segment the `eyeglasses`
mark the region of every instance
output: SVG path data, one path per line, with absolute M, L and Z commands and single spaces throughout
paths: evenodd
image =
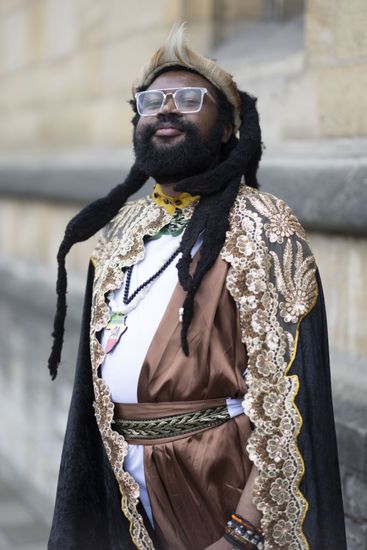
M 162 110 L 167 100 L 167 96 L 172 96 L 176 109 L 181 113 L 186 114 L 199 112 L 202 107 L 204 96 L 206 93 L 214 101 L 205 87 L 181 87 L 179 88 L 169 88 L 165 91 L 161 90 L 148 90 L 136 93 L 135 96 L 138 114 L 142 116 L 155 116 Z

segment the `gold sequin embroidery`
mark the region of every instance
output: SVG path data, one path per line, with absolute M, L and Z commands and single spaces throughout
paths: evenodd
M 313 306 L 317 293 L 314 260 L 302 229 L 289 207 L 271 195 L 243 186 L 231 211 L 230 226 L 221 255 L 230 265 L 227 277 L 227 287 L 239 309 L 242 339 L 247 348 L 248 362 L 246 382 L 249 389 L 245 399 L 245 406 L 249 417 L 256 427 L 248 442 L 247 451 L 260 472 L 254 486 L 253 499 L 262 516 L 266 550 L 290 549 L 305 550 L 309 547 L 301 529 L 308 505 L 299 490 L 304 464 L 296 444 L 302 421 L 294 402 L 298 389 L 298 376 L 287 376 L 291 361 L 295 354 L 298 328 L 301 319 Z M 107 385 L 99 378 L 98 369 L 105 357 L 97 338 L 97 333 L 107 325 L 110 315 L 104 298 L 108 291 L 119 288 L 123 280 L 122 267 L 132 265 L 141 259 L 144 253 L 143 236 L 154 234 L 170 221 L 170 216 L 148 198 L 126 205 L 109 225 L 105 234 L 100 240 L 94 254 L 96 267 L 95 272 L 90 338 L 95 398 L 94 406 L 97 422 L 122 495 L 122 510 L 130 522 L 131 536 L 138 549 L 153 549 L 152 542 L 136 509 L 139 492 L 138 483 L 122 468 L 128 447 L 123 437 L 110 429 L 113 407 Z M 191 216 L 192 210 L 186 209 L 184 215 Z
M 259 474 L 255 482 L 253 497 L 254 503 L 262 513 L 262 526 L 265 536 L 265 550 L 275 550 L 289 548 L 293 550 L 305 550 L 309 547 L 302 528 L 308 505 L 299 489 L 304 470 L 303 460 L 298 450 L 297 439 L 301 426 L 302 420 L 294 402 L 298 389 L 298 377 L 287 374 L 296 350 L 296 336 L 301 319 L 313 307 L 317 294 L 314 259 L 310 251 L 302 228 L 289 207 L 280 200 L 244 186 L 241 191 L 231 212 L 230 228 L 221 254 L 223 258 L 231 264 L 227 277 L 227 287 L 239 308 L 242 336 L 248 355 L 248 366 L 246 379 L 248 391 L 245 397 L 245 407 L 249 417 L 256 427 L 247 444 L 248 455 L 258 468 Z
M 135 202 L 127 203 L 105 229 L 105 233 L 100 238 L 93 254 L 95 273 L 93 289 L 90 331 L 90 345 L 93 381 L 95 398 L 94 405 L 95 415 L 107 455 L 119 485 L 121 496 L 121 508 L 130 523 L 130 535 L 136 547 L 142 550 L 153 550 L 153 544 L 146 529 L 142 518 L 137 509 L 139 494 L 139 486 L 130 474 L 124 470 L 123 466 L 125 457 L 128 451 L 128 444 L 123 437 L 111 428 L 114 411 L 114 407 L 108 386 L 99 376 L 99 368 L 103 362 L 105 355 L 96 335 L 108 324 L 110 317 L 110 312 L 105 299 L 108 292 L 119 288 L 123 282 L 123 267 L 133 265 L 144 257 L 144 236 L 155 234 L 171 221 L 172 217 L 149 197 Z M 191 217 L 194 207 L 189 206 L 182 211 L 187 220 Z

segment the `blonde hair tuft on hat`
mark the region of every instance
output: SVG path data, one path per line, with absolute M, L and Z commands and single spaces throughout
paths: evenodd
M 133 87 L 133 94 L 140 89 L 145 88 L 151 84 L 157 74 L 163 69 L 178 65 L 195 71 L 203 76 L 214 86 L 223 92 L 227 99 L 234 106 L 234 113 L 235 129 L 238 130 L 240 126 L 240 110 L 241 102 L 237 87 L 231 75 L 219 66 L 216 62 L 197 53 L 190 49 L 187 44 L 185 22 L 180 25 L 175 24 L 172 28 L 166 41 L 154 54 L 150 60 L 143 68 L 139 77 Z

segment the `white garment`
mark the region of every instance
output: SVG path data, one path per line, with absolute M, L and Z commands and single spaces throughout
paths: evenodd
M 137 307 L 128 314 L 126 323 L 128 328 L 116 346 L 106 357 L 102 365 L 102 377 L 109 387 L 111 395 L 113 401 L 121 403 L 138 403 L 137 395 L 138 381 L 142 365 L 148 349 L 165 311 L 178 280 L 176 265 L 180 257 L 180 254 L 153 283 L 143 300 Z M 181 236 L 162 235 L 158 240 L 148 241 L 145 246 L 145 257 L 134 266 L 131 279 L 129 295 L 133 293 L 137 287 L 155 273 L 179 245 Z M 114 291 L 109 293 L 109 303 L 111 311 L 116 312 L 123 308 L 123 300 L 124 286 Z M 105 347 L 108 337 L 108 331 L 103 331 L 102 338 L 102 346 Z M 193 248 L 192 257 L 199 248 L 201 242 L 198 241 Z M 233 413 L 233 402 L 238 400 L 228 400 Z
M 111 394 L 112 401 L 119 403 L 138 403 L 137 392 L 141 368 L 151 342 L 162 318 L 178 280 L 176 267 L 180 254 L 174 260 L 152 284 L 142 301 L 128 314 L 126 322 L 127 329 L 116 346 L 106 357 L 102 365 L 102 377 L 108 386 Z M 162 235 L 159 239 L 148 241 L 145 245 L 145 257 L 133 267 L 129 295 L 140 285 L 156 272 L 178 247 L 181 240 L 181 236 Z M 130 444 L 128 454 L 125 458 L 124 467 L 140 486 L 140 499 L 153 526 L 153 518 L 145 481 L 143 446 Z M 124 285 L 119 289 L 108 294 L 110 310 L 115 313 L 123 308 L 123 301 Z M 228 410 L 231 417 L 244 413 L 241 403 L 242 399 L 227 399 Z M 108 330 L 103 330 L 101 345 L 105 347 L 108 337 Z M 202 240 L 198 240 L 192 251 L 193 256 L 199 248 Z
M 153 283 L 143 300 L 128 314 L 126 323 L 128 328 L 114 349 L 107 356 L 102 366 L 102 377 L 108 385 L 114 402 L 127 403 L 138 403 L 137 392 L 139 377 L 142 365 L 150 344 L 166 309 L 178 279 L 176 265 L 178 261 L 179 255 Z M 145 257 L 133 267 L 129 296 L 141 284 L 157 271 L 179 245 L 181 240 L 181 236 L 162 235 L 159 239 L 148 241 L 145 245 Z M 123 308 L 123 296 L 124 288 L 123 287 L 109 294 L 110 306 L 113 312 Z M 102 346 L 106 344 L 109 331 L 103 331 Z M 193 252 L 197 252 L 198 244 Z

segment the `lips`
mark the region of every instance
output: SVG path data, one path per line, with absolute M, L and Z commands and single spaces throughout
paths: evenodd
M 176 128 L 172 127 L 165 127 L 163 128 L 158 128 L 154 133 L 155 136 L 160 136 L 167 137 L 176 136 L 182 134 L 182 131 Z
M 180 128 L 177 124 L 167 121 L 168 122 L 158 124 L 155 129 L 153 133 L 153 135 L 161 137 L 172 137 L 180 135 L 183 133 L 183 129 Z

